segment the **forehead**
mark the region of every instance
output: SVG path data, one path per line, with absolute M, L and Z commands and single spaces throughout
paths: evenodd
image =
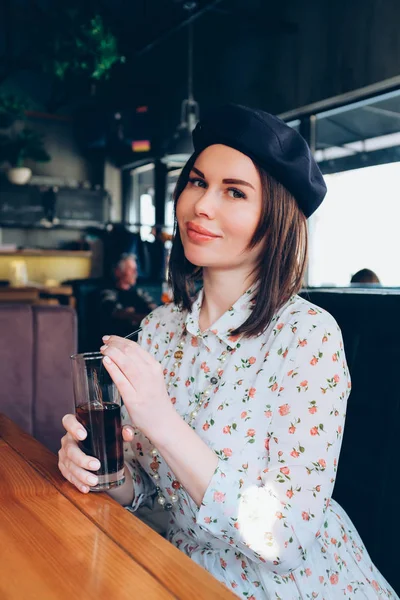
M 223 179 L 228 178 L 232 178 L 243 179 L 254 185 L 260 182 L 259 172 L 251 158 L 239 151 L 226 145 L 216 144 L 205 148 L 197 158 L 194 165 L 198 169 L 203 172 L 207 178 L 212 177 Z

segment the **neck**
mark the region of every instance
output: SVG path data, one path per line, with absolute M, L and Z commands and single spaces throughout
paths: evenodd
M 120 282 L 117 283 L 117 288 L 123 290 L 128 290 L 132 287 L 129 283 L 120 281 Z
M 203 301 L 200 311 L 199 324 L 202 331 L 210 328 L 242 295 L 253 283 L 253 277 L 247 273 L 247 274 L 228 271 L 218 271 L 203 268 L 203 280 L 204 284 L 203 291 Z

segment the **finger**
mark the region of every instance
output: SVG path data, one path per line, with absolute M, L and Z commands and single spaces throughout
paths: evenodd
M 119 348 L 125 353 L 131 356 L 135 356 L 137 360 L 143 360 L 145 363 L 150 364 L 155 360 L 152 356 L 137 343 L 131 340 L 117 336 L 113 335 L 111 336 L 105 336 L 102 338 L 106 347 L 114 346 Z M 100 350 L 102 351 L 103 345 Z
M 114 345 L 110 345 L 105 349 L 103 348 L 102 352 L 104 356 L 103 363 L 105 367 L 107 363 L 106 357 L 112 360 L 112 361 L 127 378 L 132 379 L 132 370 L 134 370 L 135 362 L 132 358 L 125 353 L 123 349 Z M 130 373 L 130 378 L 128 375 L 128 370 Z
M 85 429 L 79 422 L 74 415 L 70 414 L 66 414 L 62 419 L 62 424 L 66 431 L 76 440 L 82 440 L 86 438 L 87 434 Z
M 93 486 L 97 485 L 98 481 L 98 477 L 94 474 L 87 471 L 79 467 L 73 463 L 68 463 L 66 466 L 64 462 L 64 465 L 72 477 L 78 484 L 80 486 Z
M 87 482 L 83 476 L 78 477 L 73 471 L 69 469 L 63 463 L 59 463 L 59 468 L 64 478 L 74 485 L 77 489 L 83 493 L 87 493 L 90 491 L 89 486 L 91 483 Z M 93 475 L 94 479 L 96 477 Z
M 72 464 L 74 464 L 83 469 L 86 469 L 96 471 L 100 468 L 101 465 L 99 460 L 95 457 L 86 455 L 77 445 L 75 441 L 71 441 L 73 442 L 67 443 L 62 453 L 63 461 L 66 465 L 68 460 Z
M 147 362 L 135 351 L 133 351 L 123 345 L 112 344 L 101 347 L 102 355 L 110 357 L 113 361 L 127 378 L 134 387 L 136 381 L 143 379 L 143 374 L 146 373 L 149 377 L 153 376 L 149 372 L 149 368 L 156 375 L 158 370 L 161 370 L 160 363 L 151 356 L 149 354 Z
M 112 345 L 102 350 L 104 357 L 108 356 L 117 366 L 132 386 L 135 386 L 135 382 L 141 381 L 144 375 L 149 369 L 149 365 L 147 364 L 136 355 L 125 348 Z
M 131 383 L 127 377 L 124 373 L 123 369 L 110 358 L 110 356 L 106 355 L 103 360 L 103 364 L 117 388 L 125 403 L 130 394 L 135 391 Z
M 106 335 L 107 336 L 103 336 L 103 343 L 107 346 L 113 346 L 121 348 L 125 348 L 129 351 L 134 349 L 134 345 L 135 343 L 133 341 L 119 336 L 113 335 L 110 336 Z
M 134 438 L 134 431 L 132 428 L 132 427 L 125 425 L 124 427 L 123 425 L 122 432 L 123 440 L 126 442 L 131 442 Z
M 111 336 L 110 340 L 100 348 L 100 352 L 105 355 L 114 350 L 118 349 L 124 356 L 129 357 L 130 363 L 135 364 L 139 360 L 136 351 L 134 347 L 133 342 L 124 339 L 117 336 Z

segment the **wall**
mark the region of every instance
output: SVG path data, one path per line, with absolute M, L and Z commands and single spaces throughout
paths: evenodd
M 43 117 L 30 117 L 27 124 L 44 136 L 45 147 L 51 158 L 50 162 L 28 164 L 32 169 L 34 175 L 62 178 L 68 183 L 87 182 L 103 185 L 104 169 L 104 161 L 102 157 L 84 153 L 77 141 L 76 131 L 73 121 L 56 116 L 52 117 L 44 115 Z
M 60 244 L 78 241 L 81 237 L 83 232 L 75 229 L 33 229 L 11 228 L 0 228 L 0 244 L 15 244 L 19 247 L 30 248 L 34 248 L 55 249 L 60 247 Z

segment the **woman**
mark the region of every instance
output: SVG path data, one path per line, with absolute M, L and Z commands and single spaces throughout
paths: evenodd
M 331 498 L 336 472 L 350 383 L 340 332 L 332 316 L 296 295 L 301 286 L 306 262 L 307 234 L 306 218 L 320 205 L 327 188 L 304 140 L 283 122 L 263 112 L 230 105 L 211 114 L 199 123 L 193 135 L 195 152 L 183 170 L 176 191 L 176 231 L 169 264 L 175 303 L 157 309 L 145 319 L 139 345 L 114 336 L 104 336 L 104 364 L 122 394 L 126 411 L 124 437 L 131 447 L 126 462 L 126 483 L 110 495 L 133 511 L 150 498 L 169 512 L 168 539 L 244 599 L 284 598 L 398 598 L 372 563 L 348 516 Z M 63 418 L 66 431 L 60 453 L 60 472 L 84 493 L 97 478 L 88 472 L 99 467 L 76 446 L 86 433 L 71 414 Z M 203 288 L 193 302 L 189 285 L 202 277 Z

